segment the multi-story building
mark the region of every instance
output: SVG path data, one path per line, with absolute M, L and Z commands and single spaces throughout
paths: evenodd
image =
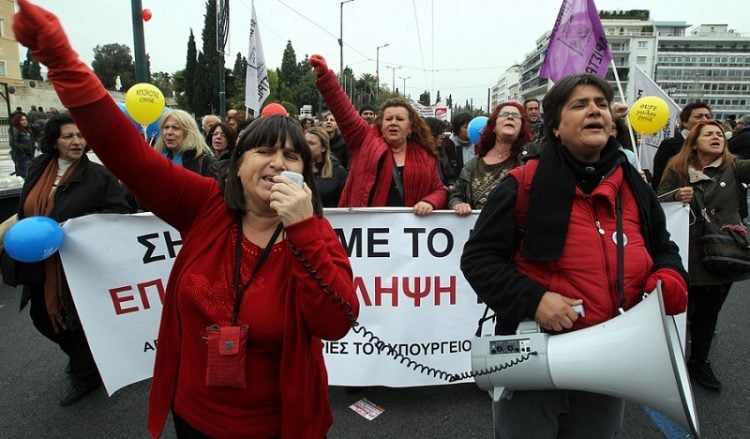
M 519 89 L 518 85 L 519 79 L 519 72 L 520 66 L 514 65 L 509 67 L 499 79 L 497 83 L 492 87 L 490 108 L 489 111 L 492 111 L 499 103 L 506 102 L 510 100 L 519 100 Z
M 530 98 L 542 99 L 548 88 L 548 80 L 538 76 L 543 60 L 543 56 L 548 44 L 551 35 L 551 31 L 547 31 L 535 41 L 535 47 L 533 51 L 528 54 L 520 65 L 519 93 L 520 101 Z
M 626 91 L 632 68 L 636 65 L 653 78 L 681 106 L 696 100 L 706 101 L 711 105 L 716 118 L 735 117 L 750 113 L 750 38 L 728 29 L 727 24 L 701 25 L 688 32 L 691 26 L 685 22 L 653 22 L 646 10 L 628 11 L 601 11 L 602 24 L 609 43 L 622 88 Z M 546 32 L 535 43 L 535 47 L 519 65 L 519 100 L 530 98 L 542 99 L 549 86 L 549 80 L 538 77 L 551 32 Z M 504 75 L 505 84 L 498 83 L 492 93 L 500 95 L 512 86 Z M 617 91 L 617 85 L 614 73 L 610 67 L 607 78 Z
M 689 25 L 685 22 L 673 23 L 658 23 L 653 23 L 659 34 L 658 39 L 657 61 L 652 78 L 681 106 L 697 100 L 706 102 L 711 106 L 715 119 L 722 120 L 726 117 L 738 117 L 750 113 L 750 37 L 744 36 L 728 28 L 727 24 L 707 24 L 701 25 L 688 32 Z
M 0 84 L 13 85 L 18 85 L 22 84 L 21 75 L 18 44 L 13 34 L 11 26 L 12 22 L 12 18 L 15 12 L 14 0 L 0 0 Z

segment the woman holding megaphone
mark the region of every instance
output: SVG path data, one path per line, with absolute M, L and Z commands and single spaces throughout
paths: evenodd
M 661 280 L 667 314 L 684 312 L 687 301 L 687 275 L 682 266 L 676 245 L 669 239 L 664 214 L 653 192 L 619 150 L 619 145 L 611 136 L 613 90 L 604 78 L 594 75 L 584 74 L 562 78 L 546 95 L 543 102 L 546 138 L 538 156 L 510 172 L 490 195 L 464 248 L 461 267 L 465 276 L 483 302 L 498 314 L 496 333 L 513 335 L 520 321 L 533 319 L 543 328 L 553 334 L 586 328 L 614 318 L 639 302 L 644 291 L 651 292 Z M 510 398 L 493 402 L 495 438 L 576 437 L 609 438 L 616 436 L 622 423 L 624 403 L 622 399 L 588 392 L 568 390 L 515 391 Z

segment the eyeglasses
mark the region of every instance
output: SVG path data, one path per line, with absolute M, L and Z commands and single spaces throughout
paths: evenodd
M 520 119 L 521 118 L 521 114 L 519 112 L 503 111 L 498 114 L 498 118 L 499 117 L 505 118 L 512 117 L 516 119 Z

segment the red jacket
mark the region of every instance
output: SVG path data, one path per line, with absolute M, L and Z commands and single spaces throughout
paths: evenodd
M 113 173 L 124 182 L 140 201 L 162 219 L 180 231 L 183 243 L 174 263 L 167 287 L 161 319 L 156 360 L 149 404 L 148 428 L 153 436 L 160 436 L 174 397 L 180 363 L 192 360 L 181 355 L 181 346 L 186 343 L 203 343 L 199 336 L 181 333 L 186 326 L 178 312 L 177 301 L 181 295 L 176 287 L 181 277 L 195 275 L 190 270 L 211 258 L 212 243 L 226 239 L 226 234 L 231 232 L 236 216 L 227 208 L 217 182 L 175 165 L 148 146 L 133 125 L 117 107 L 110 97 L 106 96 L 94 103 L 71 109 L 72 114 L 96 153 Z M 327 375 L 323 359 L 321 339 L 335 339 L 343 337 L 351 326 L 351 319 L 358 315 L 358 302 L 353 288 L 351 266 L 330 224 L 325 219 L 314 217 L 285 228 L 286 240 L 294 245 L 334 292 L 351 306 L 352 316 L 348 317 L 340 304 L 324 295 L 317 283 L 302 265 L 296 261 L 284 269 L 289 279 L 284 292 L 284 317 L 280 364 L 281 437 L 317 439 L 325 436 L 332 423 L 332 416 L 327 391 Z M 226 431 L 232 431 L 232 425 L 226 425 Z M 229 403 L 221 400 L 215 404 Z
M 325 74 L 317 78 L 316 84 L 334 117 L 350 151 L 350 167 L 348 177 L 339 202 L 339 207 L 378 207 L 386 205 L 392 180 L 393 158 L 390 148 L 375 125 L 370 125 L 360 117 L 349 99 L 339 85 L 334 72 L 330 70 Z M 438 171 L 438 159 L 414 142 L 408 142 L 403 174 L 405 206 L 411 207 L 420 201 L 428 202 L 436 209 L 444 208 L 447 197 L 447 191 L 440 178 Z
M 651 274 L 654 263 L 647 249 L 642 235 L 638 205 L 628 184 L 624 181 L 622 167 L 618 167 L 587 198 L 577 185 L 571 212 L 568 231 L 562 255 L 558 260 L 548 263 L 530 262 L 521 256 L 522 242 L 513 256 L 513 263 L 519 272 L 541 285 L 548 291 L 552 291 L 574 299 L 583 299 L 585 316 L 576 321 L 570 331 L 594 325 L 617 316 L 620 300 L 617 291 L 617 260 L 615 202 L 617 191 L 621 189 L 623 216 L 623 228 L 626 239 L 624 262 L 626 310 L 640 301 L 647 277 Z M 516 224 L 525 225 L 531 187 L 539 160 L 531 160 L 524 166 L 511 171 L 510 175 L 518 181 L 516 204 Z

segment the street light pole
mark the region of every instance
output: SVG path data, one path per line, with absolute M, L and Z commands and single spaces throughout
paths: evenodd
M 395 81 L 395 70 L 403 68 L 400 66 L 397 67 L 393 66 L 386 66 L 386 68 L 388 68 L 392 70 L 392 88 L 393 88 L 392 92 L 395 93 L 396 86 Z
M 343 84 L 343 5 L 354 0 L 345 0 L 340 2 L 340 35 L 338 41 L 340 48 L 340 64 L 339 81 Z
M 402 94 L 405 99 L 406 97 L 406 80 L 411 78 L 410 76 L 406 77 L 400 77 L 398 78 L 403 80 L 403 87 Z
M 133 33 L 134 42 L 135 74 L 136 82 L 150 82 L 146 66 L 145 45 L 142 12 L 142 4 L 141 0 L 131 0 L 131 6 Z
M 379 50 L 382 48 L 388 47 L 390 43 L 385 43 L 384 45 L 378 46 L 377 45 L 376 52 L 376 101 L 378 101 L 380 92 L 379 93 L 380 88 L 379 67 Z

